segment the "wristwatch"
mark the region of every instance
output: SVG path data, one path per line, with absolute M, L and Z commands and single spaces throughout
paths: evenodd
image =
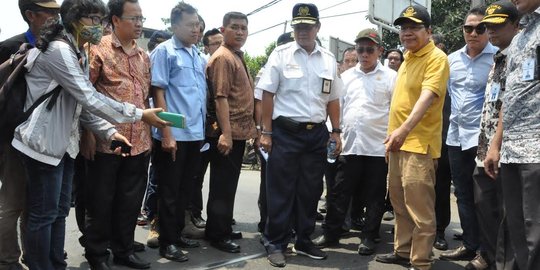
M 342 130 L 339 128 L 333 128 L 331 132 L 331 133 L 335 133 L 340 134 L 342 133 Z

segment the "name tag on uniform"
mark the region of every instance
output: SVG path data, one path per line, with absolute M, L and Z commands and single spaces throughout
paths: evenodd
M 533 58 L 528 58 L 530 59 L 526 59 L 522 64 L 522 81 L 530 81 L 534 80 L 535 70 L 535 59 Z
M 330 80 L 323 78 L 322 89 L 322 93 L 326 94 L 330 94 L 331 92 L 332 80 Z
M 488 102 L 493 102 L 497 101 L 499 95 L 500 89 L 500 84 L 498 83 L 492 83 L 491 86 L 489 93 Z

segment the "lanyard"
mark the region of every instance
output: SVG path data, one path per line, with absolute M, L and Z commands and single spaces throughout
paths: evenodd
M 36 40 L 33 34 L 30 30 L 29 28 L 25 33 L 25 36 L 29 44 L 30 43 L 34 48 L 36 44 Z

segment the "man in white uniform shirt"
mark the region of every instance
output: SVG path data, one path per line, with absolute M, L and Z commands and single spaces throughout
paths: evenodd
M 315 259 L 326 259 L 326 253 L 315 247 L 310 238 L 314 230 L 317 205 L 323 186 L 323 176 L 326 166 L 326 149 L 330 137 L 336 142 L 335 154 L 339 154 L 341 146 L 339 123 L 340 112 L 339 99 L 342 88 L 342 82 L 338 76 L 335 55 L 317 44 L 315 39 L 320 27 L 318 8 L 312 4 L 299 3 L 294 6 L 291 24 L 294 30 L 295 41 L 276 48 L 269 58 L 257 87 L 264 90 L 262 102 L 262 129 L 260 143 L 269 154 L 267 165 L 267 193 L 272 195 L 267 197 L 268 217 L 264 235 L 269 264 L 278 267 L 284 267 L 286 263 L 284 255 L 290 238 L 291 226 L 296 232 L 296 241 L 293 249 L 295 253 Z M 328 114 L 333 128 L 330 136 L 324 122 Z
M 341 103 L 343 112 L 342 129 L 343 150 L 339 159 L 335 184 L 332 188 L 332 192 L 328 196 L 326 222 L 323 234 L 313 242 L 319 246 L 330 246 L 338 244 L 339 238 L 351 197 L 355 193 L 365 200 L 367 208 L 365 226 L 360 237 L 361 241 L 357 252 L 362 255 L 369 255 L 374 253 L 375 249 L 374 239 L 378 237 L 381 219 L 385 209 L 386 180 L 387 166 L 385 159 L 385 148 L 383 142 L 387 135 L 388 118 L 390 103 L 397 73 L 393 70 L 381 64 L 379 59 L 384 50 L 381 46 L 382 41 L 375 29 L 365 29 L 358 34 L 355 41 L 359 62 L 355 67 L 346 71 L 341 75 L 344 85 L 345 93 Z

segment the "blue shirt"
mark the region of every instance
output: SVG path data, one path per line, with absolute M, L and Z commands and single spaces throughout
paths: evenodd
M 466 46 L 455 52 L 449 55 L 450 75 L 448 83 L 448 91 L 451 98 L 451 110 L 450 121 L 446 143 L 448 146 L 461 146 L 461 150 L 467 150 L 478 145 L 478 138 L 480 130 L 480 124 L 482 109 L 484 101 L 484 95 L 489 73 L 493 64 L 493 56 L 497 52 L 498 48 L 488 43 L 482 52 L 474 58 L 470 58 L 466 52 Z
M 199 50 L 193 45 L 190 47 L 185 47 L 174 35 L 172 38 L 158 45 L 152 52 L 150 56 L 152 65 L 151 72 L 152 78 L 151 85 L 165 90 L 166 103 L 168 112 L 178 113 L 183 114 L 186 118 L 186 128 L 183 129 L 171 127 L 172 133 L 176 141 L 195 141 L 204 139 L 204 123 L 206 115 L 206 90 L 207 86 L 204 71 L 206 63 L 200 55 Z M 153 137 L 161 141 L 162 135 L 160 129 L 153 129 Z

